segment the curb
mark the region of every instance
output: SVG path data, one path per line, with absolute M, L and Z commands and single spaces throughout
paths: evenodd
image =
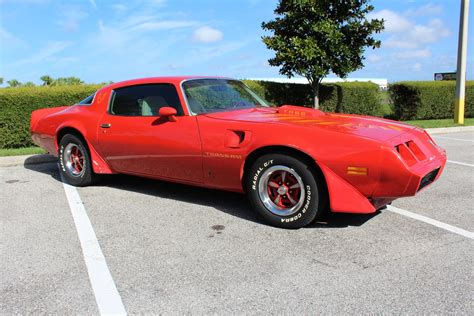
M 424 129 L 430 134 L 447 134 L 451 133 L 460 132 L 474 131 L 474 126 L 459 126 L 455 127 L 435 128 L 430 128 Z
M 57 158 L 51 155 L 47 154 L 38 154 L 36 155 L 30 155 L 14 156 L 0 157 L 0 167 L 9 167 L 21 165 L 30 165 L 46 163 L 56 162 Z

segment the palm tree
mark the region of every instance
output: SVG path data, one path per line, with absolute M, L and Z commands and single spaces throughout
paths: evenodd
M 21 82 L 20 82 L 16 79 L 12 79 L 8 81 L 7 80 L 7 84 L 10 86 L 8 87 L 18 87 L 22 85 Z
M 44 75 L 39 78 L 43 81 L 43 85 L 48 86 L 52 85 L 54 81 L 54 80 L 51 76 L 47 75 Z

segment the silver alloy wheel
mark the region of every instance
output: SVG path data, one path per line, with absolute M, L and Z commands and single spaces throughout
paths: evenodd
M 85 171 L 85 157 L 83 152 L 77 144 L 73 143 L 66 144 L 64 151 L 64 165 L 66 170 L 71 176 L 75 177 L 79 177 L 83 175 Z
M 282 216 L 289 216 L 295 213 L 304 203 L 305 195 L 304 185 L 302 179 L 295 170 L 285 166 L 279 165 L 275 165 L 264 171 L 259 181 L 258 190 L 260 199 L 266 208 L 275 215 Z

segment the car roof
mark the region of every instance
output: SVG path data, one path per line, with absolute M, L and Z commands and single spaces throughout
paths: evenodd
M 153 77 L 133 79 L 119 82 L 108 85 L 104 88 L 114 89 L 128 86 L 141 84 L 162 83 L 171 83 L 177 85 L 179 85 L 182 81 L 196 79 L 226 79 L 235 80 L 227 77 L 207 76 L 164 76 L 162 77 Z

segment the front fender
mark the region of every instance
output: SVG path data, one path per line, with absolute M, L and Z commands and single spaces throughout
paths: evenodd
M 335 173 L 329 168 L 323 164 L 319 163 L 319 166 L 325 177 L 329 196 L 330 209 L 334 212 L 355 213 L 359 213 L 363 214 L 372 213 L 376 211 L 375 207 L 370 203 L 368 199 L 355 188 Z

